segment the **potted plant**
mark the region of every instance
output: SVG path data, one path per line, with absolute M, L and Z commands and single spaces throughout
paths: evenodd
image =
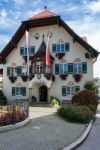
M 9 76 L 9 81 L 10 79 L 11 83 L 14 83 L 16 81 L 17 77 L 15 76 Z
M 73 74 L 73 77 L 76 82 L 80 82 L 82 77 L 82 74 Z
M 34 77 L 34 75 L 30 75 L 29 80 L 31 81 Z
M 56 53 L 56 56 L 59 60 L 63 58 L 65 54 L 66 53 Z
M 50 73 L 45 73 L 44 75 L 48 81 L 49 80 L 52 78 L 52 77 Z
M 22 75 L 21 77 L 24 82 L 26 82 L 28 80 L 28 76 L 26 75 Z
M 60 78 L 63 80 L 67 80 L 66 79 L 68 76 L 68 74 L 60 74 Z
M 54 97 L 51 96 L 50 101 L 50 106 L 53 107 L 58 107 L 59 103 L 59 100 Z

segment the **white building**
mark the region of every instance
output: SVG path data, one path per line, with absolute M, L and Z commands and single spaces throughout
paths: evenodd
M 62 101 L 71 100 L 72 96 L 78 91 L 83 89 L 83 84 L 84 86 L 85 81 L 93 79 L 93 64 L 96 60 L 99 53 L 91 46 L 74 32 L 61 18 L 61 17 L 54 14 L 55 13 L 49 12 L 46 8 L 45 10 L 25 21 L 23 21 L 21 25 L 14 35 L 11 40 L 6 46 L 1 53 L 1 63 L 3 63 L 3 91 L 5 95 L 9 101 L 16 98 L 28 98 L 34 96 L 36 97 L 37 101 L 42 102 L 49 102 L 50 96 L 53 96 L 57 98 Z M 46 46 L 48 34 L 51 27 L 52 27 L 52 34 L 49 45 L 50 53 L 50 72 L 46 73 Z M 27 49 L 25 46 L 26 41 L 25 34 L 26 29 L 30 34 L 30 58 L 29 62 L 30 66 L 30 76 L 28 80 L 27 73 Z

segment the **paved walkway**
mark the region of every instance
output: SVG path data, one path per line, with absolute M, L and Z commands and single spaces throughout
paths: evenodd
M 100 150 L 100 104 L 99 104 L 97 112 L 97 116 L 96 114 L 97 118 L 92 127 L 91 131 L 89 135 L 82 145 L 81 144 L 79 148 L 76 149 L 79 150 Z
M 32 107 L 34 108 L 30 108 L 30 115 L 32 119 L 32 121 L 24 127 L 22 128 L 7 132 L 1 133 L 0 134 L 0 150 L 60 150 L 68 143 L 74 140 L 75 140 L 75 138 L 80 136 L 80 135 L 83 131 L 85 127 L 85 125 L 75 124 L 69 123 L 63 120 L 56 115 L 56 109 L 52 108 L 38 107 Z

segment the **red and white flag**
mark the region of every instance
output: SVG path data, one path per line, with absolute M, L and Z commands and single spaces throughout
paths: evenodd
M 50 66 L 50 51 L 49 46 L 51 35 L 52 27 L 51 27 L 49 32 L 47 41 L 46 50 L 46 66 Z
M 29 52 L 30 44 L 30 40 L 29 31 L 26 30 L 26 42 L 27 54 L 27 74 L 29 77 Z

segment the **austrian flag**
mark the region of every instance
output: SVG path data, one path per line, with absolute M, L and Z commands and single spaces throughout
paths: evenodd
M 51 27 L 49 32 L 47 41 L 46 50 L 46 66 L 50 66 L 50 52 L 49 45 L 51 36 L 52 32 L 51 34 L 52 28 L 53 27 Z

